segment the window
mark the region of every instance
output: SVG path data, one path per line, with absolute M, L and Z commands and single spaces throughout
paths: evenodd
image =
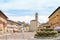
M 58 15 L 57 14 L 57 16 L 58 16 Z
M 58 22 L 57 23 L 58 25 Z

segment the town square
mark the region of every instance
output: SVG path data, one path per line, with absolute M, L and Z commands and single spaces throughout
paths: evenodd
M 49 0 L 8 0 L 10 1 L 6 0 L 0 0 L 0 40 L 60 40 L 60 0 L 51 0 L 53 1 Z

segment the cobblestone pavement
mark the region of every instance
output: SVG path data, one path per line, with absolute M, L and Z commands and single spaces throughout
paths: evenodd
M 0 40 L 60 40 L 60 36 L 56 38 L 51 39 L 53 38 L 38 38 L 40 39 L 34 38 L 34 36 L 35 32 L 25 32 L 23 33 L 14 33 L 7 35 L 2 36 L 1 35 Z

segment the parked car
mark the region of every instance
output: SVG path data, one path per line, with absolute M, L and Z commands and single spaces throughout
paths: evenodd
M 60 32 L 60 26 L 58 26 L 54 29 L 58 31 L 59 34 Z

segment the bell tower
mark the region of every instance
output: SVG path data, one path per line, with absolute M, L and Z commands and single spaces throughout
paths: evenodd
M 30 31 L 36 31 L 37 30 L 39 25 L 38 24 L 38 13 L 35 13 L 35 19 L 30 21 L 31 28 L 30 26 Z
M 38 13 L 36 13 L 35 15 L 36 25 L 36 29 L 38 26 Z
M 36 13 L 35 15 L 35 19 L 38 23 L 38 13 Z

